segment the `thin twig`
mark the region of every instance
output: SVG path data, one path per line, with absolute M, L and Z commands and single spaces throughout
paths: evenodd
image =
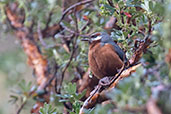
M 113 7 L 114 7 L 114 5 L 112 1 L 113 0 L 107 0 L 110 6 Z
M 84 31 L 89 24 L 90 24 L 90 20 L 88 20 L 85 25 L 83 25 L 81 29 L 80 30 L 80 31 Z
M 58 75 L 56 75 L 58 68 L 58 64 L 57 66 L 56 61 L 54 66 L 55 67 L 53 67 L 55 71 L 54 70 L 53 76 L 49 79 L 44 87 L 44 89 L 47 88 L 56 77 Z M 56 87 L 56 86 L 55 85 L 55 87 Z
M 60 25 L 67 31 L 75 35 L 77 35 L 81 37 L 86 38 L 90 36 L 88 35 L 84 35 L 80 34 L 73 30 L 72 30 L 63 24 Z
M 141 113 L 139 112 L 146 113 L 147 111 L 145 106 L 143 106 L 131 107 L 128 105 L 124 106 L 126 107 L 121 107 L 122 110 L 128 111 L 134 113 Z
M 161 80 L 159 69 L 160 69 L 163 64 L 164 66 L 164 63 L 160 64 L 157 64 L 159 65 L 155 66 L 152 68 L 147 69 L 146 75 L 147 74 L 153 74 L 159 82 L 163 85 L 165 85 L 162 79 Z
M 56 36 L 63 38 L 69 38 L 73 37 L 74 34 L 69 35 L 65 35 L 59 34 Z
M 72 60 L 74 56 L 74 54 L 76 50 L 77 45 L 76 44 L 78 36 L 79 32 L 77 18 L 76 13 L 76 9 L 74 13 L 75 15 L 75 23 L 76 33 L 78 33 L 78 34 L 75 35 L 75 40 L 74 38 L 73 41 L 73 47 L 71 55 L 68 62 L 62 72 L 62 75 L 60 83 L 59 87 L 60 85 L 59 90 L 56 90 L 57 93 L 60 93 L 61 88 L 64 77 L 66 71 L 72 61 Z M 75 34 L 75 32 L 73 33 Z
M 152 28 L 152 19 L 151 21 L 150 17 L 148 17 L 148 34 L 151 34 Z
M 73 49 L 70 57 L 68 62 L 62 72 L 62 75 L 61 80 L 59 86 L 63 86 L 62 85 L 62 84 L 64 77 L 65 73 L 71 62 L 73 58 L 75 51 L 75 49 Z M 61 90 L 61 87 L 58 88 L 60 89 L 56 90 L 56 94 L 57 92 L 59 94 Z
M 45 30 L 48 28 L 49 24 L 51 21 L 51 20 L 53 13 L 53 8 L 52 8 L 49 13 L 46 24 L 44 31 Z
M 21 110 L 23 109 L 27 102 L 27 101 L 23 102 L 22 104 L 17 111 L 17 113 L 15 114 L 20 114 Z
M 74 9 L 75 7 L 89 3 L 93 2 L 95 0 L 86 0 L 84 1 L 78 2 L 66 9 L 63 13 L 61 18 L 58 23 L 59 23 L 63 20 L 65 16 L 69 11 Z
M 76 12 L 76 7 L 74 10 L 75 22 L 75 24 L 76 32 L 79 33 L 78 24 Z M 78 37 L 77 35 L 76 37 Z
M 143 52 L 145 52 L 145 51 L 149 46 L 152 42 L 150 38 L 151 37 L 150 34 L 147 34 L 144 39 L 143 42 L 140 42 L 138 50 L 137 48 L 133 55 L 129 61 L 130 64 L 133 65 L 139 61 L 142 56 Z
M 84 101 L 83 105 L 80 110 L 79 114 L 84 114 L 84 110 L 86 106 L 87 107 L 89 103 L 89 101 L 90 103 L 92 99 L 96 94 L 97 96 L 99 92 L 102 87 L 101 85 L 97 85 L 97 87 L 91 92 L 89 97 Z
M 30 26 L 29 28 L 28 26 L 29 31 L 32 33 L 33 32 L 33 28 L 35 24 L 35 20 L 33 19 L 30 21 L 32 22 Z
M 38 34 L 38 37 L 43 47 L 48 48 L 47 44 L 44 42 L 42 33 L 40 27 L 40 22 L 38 22 L 37 30 Z

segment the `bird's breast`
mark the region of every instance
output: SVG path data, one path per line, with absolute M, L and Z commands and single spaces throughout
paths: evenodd
M 123 63 L 121 59 L 119 57 L 115 51 L 114 47 L 110 44 L 106 44 L 103 46 L 102 47 L 99 41 L 98 43 L 94 44 L 90 44 L 88 56 L 89 65 L 92 72 L 96 77 L 100 79 L 106 76 L 114 76 L 121 67 L 122 67 Z

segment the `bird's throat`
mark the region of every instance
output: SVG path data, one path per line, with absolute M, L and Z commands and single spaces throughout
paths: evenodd
M 95 41 L 91 43 L 90 42 L 89 49 L 93 49 L 95 46 L 99 44 L 100 46 L 100 40 L 96 41 Z

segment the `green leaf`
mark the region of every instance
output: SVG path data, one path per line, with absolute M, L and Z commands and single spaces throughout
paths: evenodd
M 66 87 L 66 92 L 70 94 L 75 94 L 76 92 L 76 83 L 71 84 L 73 83 L 69 83 Z
M 11 95 L 10 94 L 10 98 L 9 102 L 13 104 L 17 102 L 19 98 L 17 97 L 19 96 Z
M 65 95 L 60 94 L 56 94 L 56 96 L 64 99 L 69 98 L 73 97 L 72 96 L 68 94 L 63 94 Z
M 163 16 L 164 14 L 164 8 L 163 4 L 159 3 L 156 3 L 155 7 L 154 5 L 154 11 L 153 9 L 154 13 L 157 13 Z
M 154 8 L 154 5 L 152 1 L 149 1 L 149 7 L 152 12 Z
M 39 111 L 40 114 L 57 114 L 56 109 L 57 108 L 53 108 L 51 104 L 44 103 L 44 107 L 41 107 Z
M 79 100 L 86 94 L 86 90 L 86 89 L 82 91 L 84 92 L 82 92 L 76 96 L 74 97 L 78 100 Z
M 22 92 L 23 93 L 28 93 L 29 92 L 31 88 L 32 82 L 28 82 L 28 85 L 25 80 L 22 80 L 18 85 Z
M 68 102 L 70 100 L 62 99 L 60 100 L 58 101 L 60 102 Z

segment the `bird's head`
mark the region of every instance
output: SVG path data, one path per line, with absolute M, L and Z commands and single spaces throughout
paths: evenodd
M 102 42 L 106 41 L 111 40 L 111 38 L 107 33 L 103 32 L 97 32 L 92 34 L 87 38 L 83 38 L 82 41 L 88 41 L 90 44 L 94 42 L 102 41 Z

